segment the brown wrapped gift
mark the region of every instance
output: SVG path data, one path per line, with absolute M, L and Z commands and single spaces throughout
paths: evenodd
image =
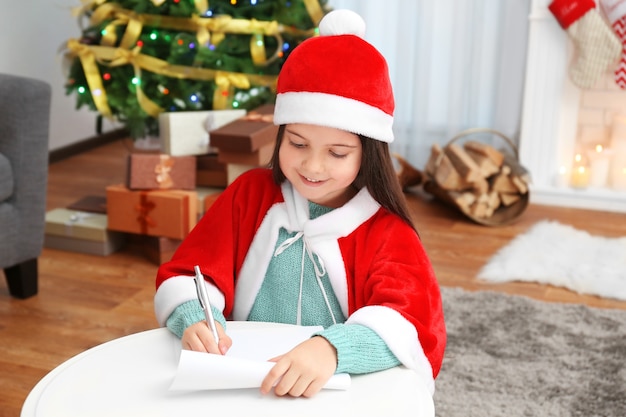
M 226 151 L 220 150 L 218 157 L 219 161 L 226 164 L 233 164 L 257 166 L 267 166 L 269 163 L 273 154 L 275 143 L 269 143 L 262 146 L 257 150 L 250 153 L 245 153 Z
M 223 151 L 231 152 L 250 153 L 258 150 L 265 145 L 275 143 L 278 127 L 273 124 L 273 114 L 274 104 L 265 105 L 251 111 L 245 116 L 210 132 L 210 143 L 212 147 L 218 148 L 220 154 Z
M 197 210 L 198 198 L 195 191 L 172 190 L 138 191 L 130 190 L 123 185 L 112 185 L 106 187 L 107 201 L 108 229 L 152 236 L 159 236 L 177 239 L 184 239 L 197 222 Z
M 169 261 L 182 242 L 182 239 L 174 239 L 165 237 L 161 237 L 141 235 L 131 234 L 129 237 L 129 241 L 131 248 L 142 254 L 145 258 L 156 265 L 160 265 L 165 262 Z
M 93 213 L 102 214 L 106 214 L 106 197 L 98 195 L 88 195 L 76 201 L 68 206 L 67 209 L 72 210 Z
M 218 160 L 218 154 L 207 154 L 198 156 L 197 158 L 196 185 L 200 186 L 217 187 L 225 187 L 227 184 L 227 174 L 226 165 Z
M 164 154 L 131 153 L 128 158 L 127 179 L 127 185 L 129 189 L 136 190 L 162 190 L 173 189 L 194 190 L 196 183 L 196 160 L 195 156 L 180 156 L 176 157 Z

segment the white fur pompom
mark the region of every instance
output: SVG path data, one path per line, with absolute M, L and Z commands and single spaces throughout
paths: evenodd
M 339 35 L 344 35 L 349 34 L 364 38 L 366 25 L 361 16 L 350 10 L 342 9 L 332 11 L 323 17 L 319 24 L 320 35 L 324 36 Z

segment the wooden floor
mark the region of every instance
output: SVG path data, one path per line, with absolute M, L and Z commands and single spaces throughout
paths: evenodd
M 107 257 L 102 257 L 45 249 L 39 261 L 40 287 L 38 295 L 25 301 L 9 297 L 4 278 L 0 280 L 0 417 L 19 416 L 22 404 L 35 384 L 53 368 L 84 350 L 118 337 L 157 327 L 153 312 L 154 277 L 158 267 L 128 248 Z M 626 236 L 626 214 L 609 213 L 531 205 L 518 222 L 506 227 L 490 228 L 471 223 L 449 208 L 429 199 L 418 191 L 407 194 L 416 224 L 442 286 L 457 286 L 472 290 L 492 290 L 525 295 L 552 302 L 583 303 L 591 306 L 626 309 L 626 302 L 583 296 L 562 289 L 532 284 L 516 283 L 493 285 L 475 280 L 476 273 L 498 249 L 539 220 L 553 219 L 596 234 L 611 237 Z M 125 157 L 128 152 L 128 141 L 121 141 L 108 144 L 74 157 L 52 164 L 49 173 L 47 208 L 65 207 L 85 195 L 104 195 L 105 185 L 123 182 L 125 174 Z

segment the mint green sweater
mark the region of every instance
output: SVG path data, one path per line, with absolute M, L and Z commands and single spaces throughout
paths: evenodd
M 342 324 L 346 321 L 322 264 L 316 255 L 307 253 L 302 238 L 296 239 L 297 233 L 289 233 L 284 229 L 280 229 L 275 254 L 270 263 L 264 280 L 248 317 L 248 321 L 258 321 L 308 325 L 321 325 L 325 329 L 315 334 L 325 338 L 334 346 L 337 352 L 338 360 L 336 372 L 353 374 L 368 373 L 390 368 L 401 364 L 384 342 L 373 330 L 359 324 Z M 197 300 L 191 300 L 177 307 L 165 324 L 179 338 L 188 326 L 204 319 L 204 314 Z M 333 209 L 310 203 L 311 218 L 317 218 Z M 213 308 L 214 316 L 225 328 L 226 322 L 222 312 Z M 293 241 L 285 242 L 292 237 Z M 301 318 L 298 324 L 298 314 Z

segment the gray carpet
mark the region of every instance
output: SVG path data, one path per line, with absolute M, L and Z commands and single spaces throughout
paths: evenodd
M 437 417 L 453 417 L 579 416 L 626 417 L 626 311 L 598 309 L 583 306 L 542 302 L 523 297 L 487 292 L 470 292 L 454 288 L 442 288 L 448 335 L 448 343 L 442 369 L 436 383 L 435 404 Z

